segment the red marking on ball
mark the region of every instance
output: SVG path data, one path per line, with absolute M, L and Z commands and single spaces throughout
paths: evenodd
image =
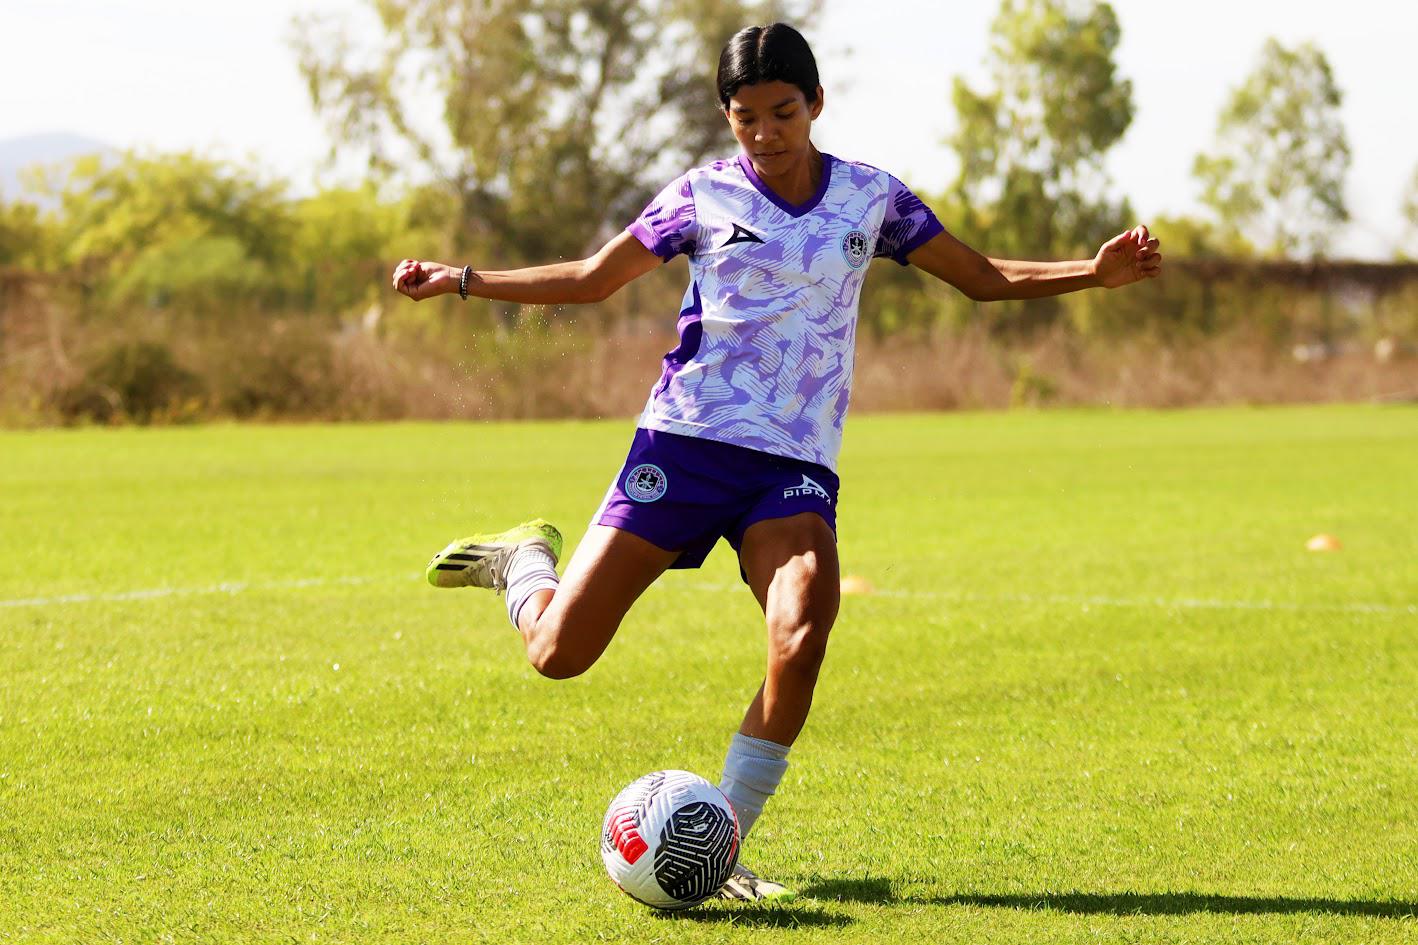
M 636 810 L 626 809 L 616 813 L 612 818 L 609 829 L 613 844 L 627 862 L 633 865 L 649 848 L 638 832 L 638 824 L 636 820 Z

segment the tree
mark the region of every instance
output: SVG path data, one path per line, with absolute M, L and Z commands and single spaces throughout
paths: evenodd
M 39 269 L 48 267 L 54 250 L 54 223 L 45 217 L 36 204 L 25 201 L 0 203 L 0 267 L 11 266 Z
M 436 236 L 410 225 L 422 196 L 417 190 L 396 200 L 381 197 L 374 185 L 368 183 L 358 188 L 329 188 L 291 204 L 290 211 L 293 227 L 289 277 L 302 285 L 297 294 L 304 308 L 322 312 L 341 312 L 361 304 L 367 306 L 387 289 L 388 260 L 402 253 L 421 256 L 436 255 L 438 248 Z
M 282 183 L 269 183 L 254 173 L 234 165 L 188 153 L 148 156 L 129 152 L 116 159 L 82 157 L 52 172 L 42 188 L 59 201 L 58 246 L 63 247 L 54 263 L 71 270 L 112 298 L 140 297 L 158 303 L 180 299 L 185 303 L 218 306 L 233 293 L 258 293 L 270 288 L 272 273 L 284 263 L 290 250 L 292 225 Z
M 338 147 L 360 147 L 377 175 L 390 176 L 398 167 L 411 179 L 431 183 L 447 192 L 449 237 L 465 249 L 475 246 L 513 264 L 585 253 L 600 238 L 632 219 L 657 185 L 684 165 L 728 148 L 732 140 L 719 110 L 710 74 L 722 43 L 745 24 L 809 10 L 809 0 L 371 0 L 383 28 L 382 40 L 374 50 L 357 49 L 340 22 L 298 19 L 298 61 L 317 111 L 323 116 Z
M 1110 200 L 1102 159 L 1130 125 L 1134 112 L 1131 81 L 1118 76 L 1114 55 L 1121 33 L 1115 12 L 1106 2 L 1081 4 L 1064 0 L 1005 0 L 993 22 L 988 60 L 993 87 L 980 93 L 957 77 L 952 94 L 959 124 L 949 141 L 960 161 L 959 174 L 950 191 L 952 227 L 965 239 L 1004 255 L 1091 255 L 1102 236 L 1122 227 L 1130 213 L 1125 202 Z
M 1403 201 L 1402 212 L 1407 224 L 1410 236 L 1418 240 L 1418 167 L 1415 168 Z
M 1218 118 L 1216 149 L 1196 157 L 1193 170 L 1204 186 L 1202 200 L 1216 215 L 1225 230 L 1269 255 L 1323 255 L 1338 225 L 1350 219 L 1342 190 L 1352 156 L 1339 113 L 1342 97 L 1325 54 L 1311 42 L 1288 49 L 1272 38 L 1265 43 L 1256 70 L 1233 92 Z

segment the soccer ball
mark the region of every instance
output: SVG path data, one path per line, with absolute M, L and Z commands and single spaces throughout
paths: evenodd
M 740 839 L 738 820 L 726 796 L 714 785 L 689 771 L 667 770 L 644 775 L 622 790 L 611 803 L 604 819 L 601 847 L 602 858 L 611 879 L 633 899 L 657 909 L 676 910 L 691 908 L 717 892 L 728 878 L 737 861 Z

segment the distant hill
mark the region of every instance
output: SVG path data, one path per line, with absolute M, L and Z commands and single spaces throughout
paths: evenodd
M 0 198 L 11 199 L 21 196 L 20 170 L 31 165 L 52 163 L 93 153 L 110 153 L 116 149 L 103 142 L 72 133 L 56 132 L 0 140 Z

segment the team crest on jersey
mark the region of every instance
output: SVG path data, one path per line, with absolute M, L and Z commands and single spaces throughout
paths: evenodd
M 844 258 L 853 269 L 859 269 L 866 261 L 869 254 L 867 234 L 861 230 L 855 229 L 845 235 L 841 244 L 841 248 Z
M 654 502 L 664 496 L 668 486 L 667 477 L 663 470 L 653 464 L 641 464 L 632 469 L 627 476 L 624 488 L 627 495 L 634 501 L 645 503 Z

